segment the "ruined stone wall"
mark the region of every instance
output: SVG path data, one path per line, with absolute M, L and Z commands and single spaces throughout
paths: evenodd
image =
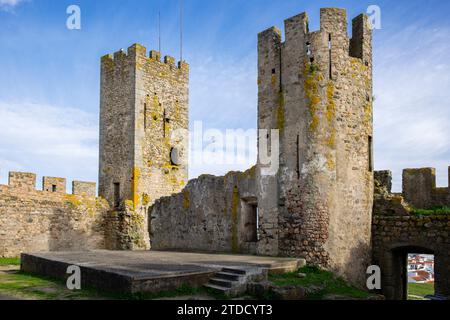
M 9 176 L 9 185 L 0 185 L 0 257 L 18 257 L 23 252 L 83 250 L 94 249 L 105 249 L 110 247 L 109 236 L 105 231 L 109 221 L 109 207 L 106 201 L 95 197 L 95 186 L 94 194 L 82 188 L 76 188 L 71 196 L 60 191 L 65 189 L 64 179 L 44 177 L 44 182 L 56 182 L 57 187 L 55 191 L 44 183 L 43 191 L 36 190 L 36 175 L 29 173 L 19 173 L 11 172 Z M 91 184 L 78 181 L 78 185 L 89 185 Z
M 403 299 L 406 292 L 404 275 L 406 271 L 406 254 L 410 253 L 435 254 L 435 289 L 437 294 L 450 296 L 450 214 L 442 214 L 420 215 L 412 213 L 412 208 L 401 195 L 391 193 L 392 175 L 390 171 L 383 171 L 376 174 L 372 232 L 373 250 L 373 264 L 380 266 L 382 275 L 382 293 L 389 299 Z M 410 180 L 409 175 L 404 175 L 404 187 Z M 432 172 L 428 169 L 422 169 L 422 172 Z
M 244 173 L 236 172 L 230 173 L 223 177 L 205 175 L 189 182 L 182 192 L 169 197 L 158 199 L 149 212 L 150 217 L 149 228 L 152 249 L 161 250 L 173 250 L 240 253 L 255 253 L 257 238 L 248 237 L 249 233 L 256 230 L 256 223 L 254 226 L 255 230 L 248 230 L 256 220 L 256 210 L 252 211 L 252 206 L 256 205 L 255 184 L 255 167 Z M 250 218 L 253 213 L 255 220 Z
M 281 255 L 305 257 L 309 263 L 330 268 L 354 283 L 363 285 L 367 266 L 370 258 L 370 241 L 373 177 L 371 160 L 372 122 L 372 64 L 371 33 L 367 17 L 362 15 L 353 20 L 353 40 L 347 37 L 347 19 L 345 10 L 329 8 L 321 10 L 320 31 L 309 32 L 307 14 L 301 14 L 285 21 L 285 42 L 281 42 L 281 33 L 274 27 L 259 34 L 259 67 L 258 82 L 259 86 L 258 123 L 260 129 L 280 129 L 280 169 L 277 177 L 267 177 L 259 181 L 259 206 L 261 224 L 267 219 L 275 222 L 269 225 L 268 229 L 261 225 L 261 234 L 267 234 L 267 240 L 263 236 L 258 245 L 259 253 L 275 253 Z

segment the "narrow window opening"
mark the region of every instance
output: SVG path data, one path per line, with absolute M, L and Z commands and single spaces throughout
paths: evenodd
M 306 52 L 307 56 L 311 56 L 311 46 L 310 42 L 306 42 Z
M 120 183 L 114 183 L 114 207 L 117 208 L 120 206 Z
M 144 129 L 147 129 L 147 105 L 148 104 L 144 103 Z
M 368 139 L 368 149 L 369 167 L 369 172 L 373 172 L 374 168 L 373 161 L 373 140 L 372 136 L 369 136 Z
M 56 192 L 57 190 L 57 186 L 56 185 L 52 185 L 52 192 Z
M 166 135 L 166 111 L 164 108 L 163 115 L 163 136 L 165 139 Z
M 274 67 L 272 70 L 272 74 L 275 74 L 276 73 L 276 69 Z
M 296 144 L 297 150 L 297 157 L 296 162 L 297 160 L 296 166 L 297 178 L 300 179 L 300 137 L 301 136 L 297 135 L 297 140 Z

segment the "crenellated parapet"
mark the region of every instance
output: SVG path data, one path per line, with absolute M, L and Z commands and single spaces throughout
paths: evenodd
M 417 168 L 413 169 L 404 169 L 402 179 L 402 192 L 398 194 L 391 192 L 392 180 L 392 171 L 379 171 L 375 172 L 375 184 L 377 193 L 383 193 L 396 196 L 397 198 L 401 197 L 410 207 L 417 209 L 431 209 L 434 207 L 450 206 L 450 180 L 449 183 L 449 187 L 445 187 L 441 188 L 436 186 L 436 168 Z M 449 177 L 450 175 L 450 166 L 449 168 Z
M 146 47 L 139 44 L 132 44 L 126 51 L 122 49 L 112 54 L 108 54 L 101 57 L 101 61 L 102 71 L 108 72 L 112 72 L 118 68 L 122 68 L 129 65 L 135 65 L 139 63 L 141 67 L 146 64 L 152 64 L 164 69 L 167 71 L 180 72 L 188 72 L 190 66 L 184 61 L 176 61 L 174 57 L 167 55 L 161 60 L 161 53 L 152 49 L 147 55 L 147 51 Z
M 8 185 L 0 185 L 0 190 L 9 191 L 14 191 L 19 198 L 21 194 L 34 193 L 42 193 L 42 195 L 48 194 L 48 193 L 56 195 L 67 195 L 66 190 L 66 179 L 57 177 L 48 177 L 44 176 L 42 180 L 42 190 L 37 190 L 36 185 L 37 175 L 33 173 L 15 172 L 9 172 L 9 176 Z M 93 182 L 72 181 L 72 195 L 91 197 L 96 197 L 96 183 Z

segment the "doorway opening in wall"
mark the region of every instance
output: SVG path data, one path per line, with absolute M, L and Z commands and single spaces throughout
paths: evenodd
M 429 300 L 429 297 L 435 295 L 435 285 L 434 258 L 434 254 L 418 253 L 408 253 L 407 256 L 406 268 L 407 274 L 407 300 Z
M 245 242 L 258 242 L 258 227 L 259 223 L 258 216 L 258 207 L 256 199 L 242 199 L 242 212 L 244 232 L 244 238 Z

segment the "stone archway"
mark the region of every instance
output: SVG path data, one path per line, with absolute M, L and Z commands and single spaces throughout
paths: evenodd
M 380 260 L 380 265 L 382 272 L 382 284 L 383 292 L 387 299 L 392 300 L 407 300 L 408 294 L 407 255 L 413 253 L 435 255 L 435 252 L 427 246 L 415 244 L 397 244 L 384 252 Z

